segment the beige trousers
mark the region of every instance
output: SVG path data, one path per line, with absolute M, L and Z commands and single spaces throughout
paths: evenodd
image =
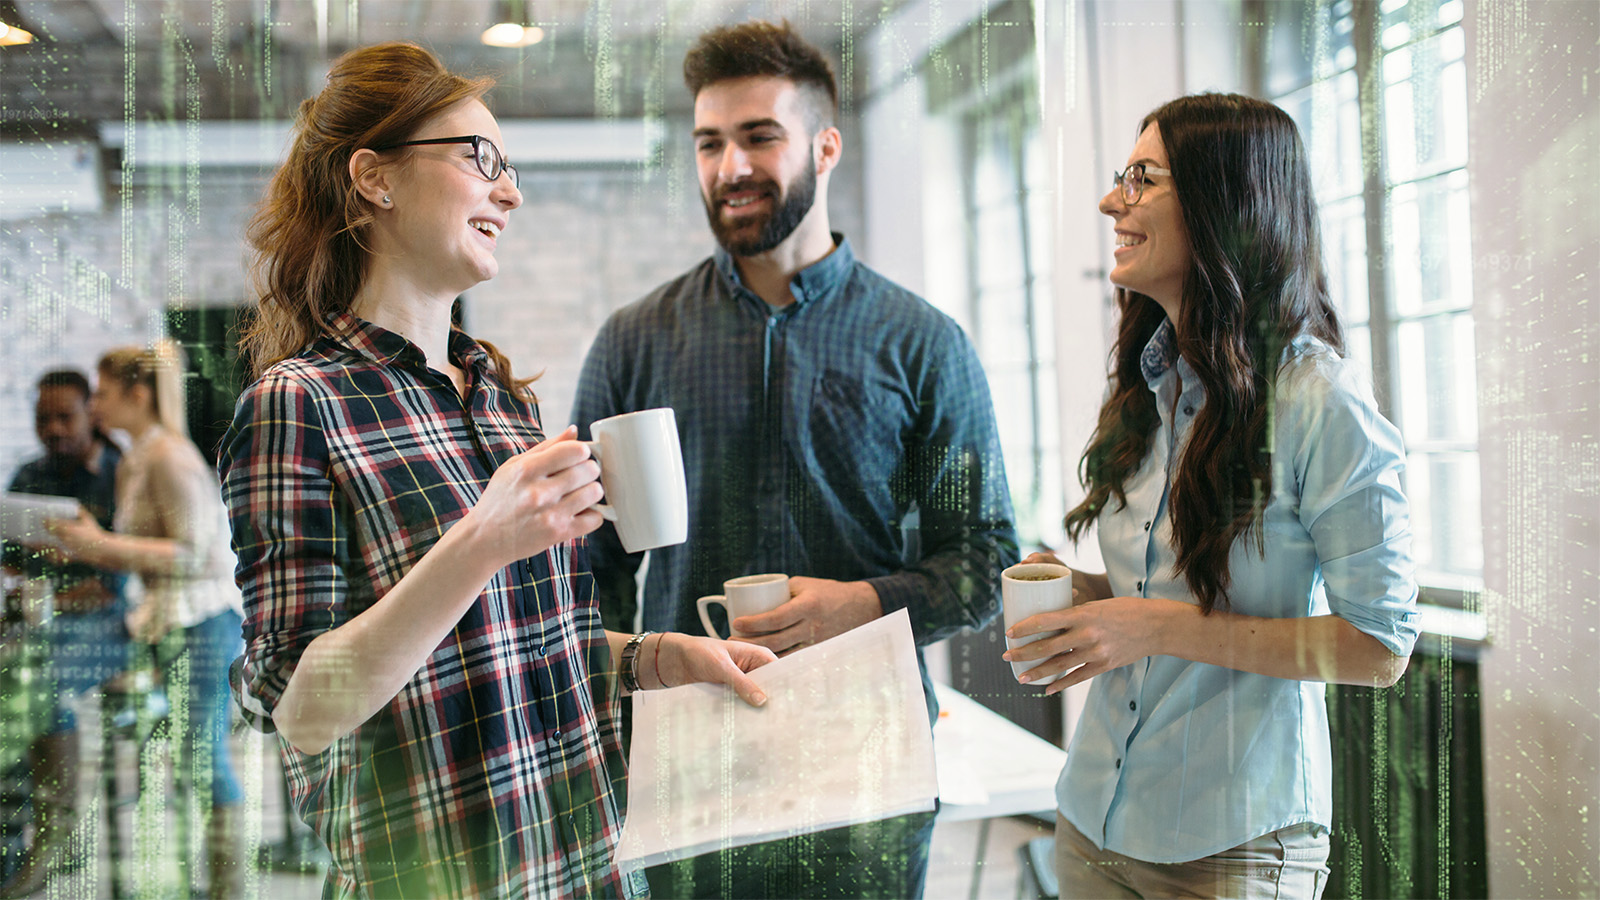
M 1151 863 L 1099 849 L 1057 812 L 1055 859 L 1061 900 L 1103 900 L 1109 898 L 1239 898 L 1245 900 L 1292 898 L 1319 900 L 1327 883 L 1329 844 L 1327 833 L 1314 824 L 1295 825 L 1263 836 L 1216 855 L 1184 863 Z

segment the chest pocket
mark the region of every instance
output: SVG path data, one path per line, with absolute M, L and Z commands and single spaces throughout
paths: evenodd
M 915 408 L 900 386 L 869 371 L 866 375 L 849 375 L 830 369 L 819 374 L 812 384 L 808 415 L 809 443 L 819 461 L 831 471 L 878 471 L 891 470 L 904 455 L 905 445 L 915 422 Z

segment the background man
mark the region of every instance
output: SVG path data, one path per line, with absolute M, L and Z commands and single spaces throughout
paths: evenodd
M 830 231 L 826 187 L 842 153 L 836 82 L 827 59 L 788 27 L 755 22 L 706 32 L 684 60 L 685 81 L 695 97 L 695 152 L 703 201 L 719 248 L 711 258 L 608 319 L 583 366 L 573 415 L 585 439 L 590 422 L 624 412 L 666 405 L 676 410 L 689 488 L 691 533 L 684 545 L 652 551 L 643 618 L 646 629 L 699 632 L 695 598 L 717 592 L 729 577 L 767 572 L 789 573 L 792 599 L 772 612 L 739 620 L 741 630 L 780 654 L 826 639 L 898 609 L 907 608 L 919 645 L 982 625 L 995 614 L 1000 571 L 1018 556 L 992 404 L 975 352 L 955 322 L 857 261 L 846 239 Z M 649 873 L 659 896 L 920 897 L 933 814 L 922 814 L 702 857 Z M 608 525 L 590 541 L 606 627 L 632 627 L 639 557 L 627 557 Z M 931 715 L 933 690 L 923 668 Z
M 54 594 L 54 617 L 36 632 L 16 639 L 43 641 L 47 662 L 42 688 L 6 699 L 32 702 L 44 695 L 56 705 L 51 731 L 35 739 L 30 748 L 31 777 L 17 770 L 6 774 L 7 794 L 20 783 L 31 795 L 36 830 L 32 848 L 0 893 L 5 896 L 24 895 L 42 887 L 77 818 L 76 794 L 79 753 L 75 719 L 64 698 L 89 690 L 127 667 L 129 644 L 123 620 L 123 576 L 76 563 L 54 564 L 33 550 L 8 541 L 3 548 L 4 568 L 13 575 L 50 579 Z M 23 464 L 9 484 L 9 491 L 72 497 L 106 529 L 112 526 L 115 472 L 121 452 L 94 427 L 87 408 L 91 390 L 86 376 L 72 369 L 47 372 L 37 384 L 35 431 L 45 451 L 42 457 Z M 8 820 L 4 830 L 14 836 L 19 824 Z M 21 806 L 7 800 L 7 811 L 13 813 Z

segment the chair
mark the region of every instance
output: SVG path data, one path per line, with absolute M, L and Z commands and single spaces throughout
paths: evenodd
M 1017 848 L 1019 879 L 1017 897 L 1042 900 L 1055 900 L 1059 895 L 1059 885 L 1054 867 L 1054 837 L 1042 836 L 1031 839 Z

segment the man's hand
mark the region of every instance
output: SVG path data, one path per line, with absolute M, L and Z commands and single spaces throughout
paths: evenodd
M 113 599 L 112 593 L 98 578 L 86 578 L 79 581 L 71 587 L 57 593 L 55 597 L 55 607 L 58 612 L 73 613 L 84 613 L 97 611 L 106 607 Z
M 40 552 L 51 563 L 61 565 L 71 562 L 83 562 L 92 560 L 93 553 L 106 538 L 108 534 L 87 511 L 80 510 L 77 519 L 56 519 L 47 521 L 46 526 L 62 547 L 43 547 Z
M 735 638 L 764 646 L 781 656 L 840 634 L 883 616 L 882 604 L 874 588 L 865 581 L 846 582 L 796 576 L 789 578 L 791 600 L 765 613 L 737 618 L 731 623 L 734 629 L 748 636 Z

